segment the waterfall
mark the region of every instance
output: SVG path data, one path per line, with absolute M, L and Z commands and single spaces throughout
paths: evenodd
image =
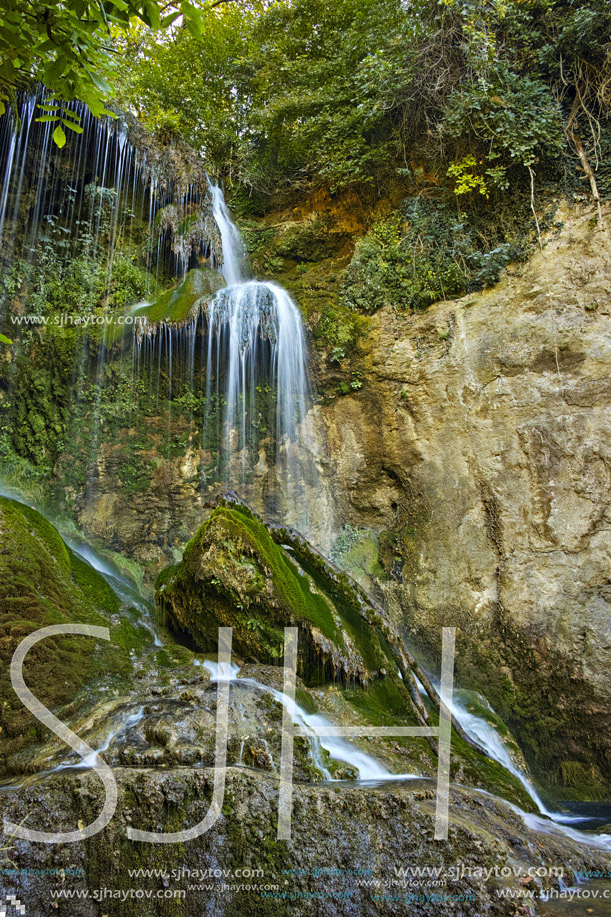
M 0 295 L 0 330 L 15 340 L 18 357 L 30 345 L 32 325 L 84 319 L 81 345 L 74 347 L 72 381 L 75 404 L 60 441 L 67 445 L 54 460 L 88 510 L 98 501 L 105 450 L 112 444 L 125 458 L 120 480 L 132 489 L 145 479 L 140 456 L 158 451 L 168 463 L 184 454 L 195 499 L 206 501 L 221 490 L 234 489 L 271 520 L 301 527 L 324 548 L 330 504 L 306 499 L 317 490 L 317 443 L 312 427 L 305 337 L 300 313 L 286 289 L 252 278 L 246 247 L 230 215 L 222 191 L 185 152 L 171 157 L 129 117 L 95 119 L 79 102 L 69 106 L 80 119 L 81 134 L 70 133 L 62 150 L 53 144 L 51 123 L 37 121 L 44 91 L 20 95 L 0 119 L 0 260 L 6 279 Z M 150 308 L 175 292 L 179 302 L 182 284 L 194 297 L 180 317 L 161 308 L 145 327 L 131 315 L 133 335 L 119 336 L 104 322 L 136 304 L 122 299 L 123 285 L 135 284 Z M 22 364 L 16 359 L 6 371 L 17 389 Z M 53 331 L 40 328 L 45 347 L 52 348 Z M 3 411 L 17 413 L 18 398 L 8 398 Z M 15 335 L 15 320 L 28 311 L 28 320 Z M 142 417 L 155 418 L 145 430 Z M 4 426 L 16 427 L 12 413 Z
M 161 317 L 134 322 L 131 359 L 132 387 L 141 410 L 148 412 L 152 401 L 157 414 L 166 414 L 165 430 L 169 444 L 180 429 L 199 463 L 199 494 L 206 500 L 222 490 L 237 490 L 243 498 L 273 521 L 294 525 L 309 533 L 323 515 L 306 496 L 315 492 L 317 443 L 309 410 L 311 401 L 305 336 L 300 311 L 286 290 L 275 283 L 253 279 L 247 252 L 238 228 L 232 220 L 220 186 L 208 180 L 208 197 L 217 245 L 212 244 L 209 263 L 202 261 L 198 270 L 192 270 L 178 287 L 162 294 L 163 310 L 154 303 L 144 303 L 135 308 L 134 317 L 153 315 Z M 189 299 L 179 318 L 172 317 L 172 303 L 183 303 Z M 228 285 L 221 288 L 220 273 Z
M 108 289 L 112 278 L 114 253 L 120 240 L 132 240 L 146 227 L 146 268 L 158 275 L 160 267 L 165 274 L 185 276 L 196 249 L 202 250 L 190 228 L 206 188 L 201 171 L 201 179 L 185 167 L 185 179 L 174 176 L 162 150 L 155 147 L 128 116 L 95 119 L 84 104 L 76 102 L 67 104 L 82 133 L 68 132 L 67 142 L 61 150 L 52 141 L 53 123 L 38 120 L 44 113 L 39 107 L 48 94 L 41 88 L 36 92 L 20 94 L 0 119 L 0 246 L 3 265 L 18 260 L 33 266 L 52 249 L 66 263 L 86 250 L 93 258 L 106 257 Z
M 223 192 L 219 185 L 213 183 L 209 180 L 209 188 L 212 204 L 213 214 L 218 227 L 221 239 L 222 253 L 221 271 L 229 287 L 244 282 L 250 278 L 250 270 L 247 253 L 237 226 L 233 223 L 225 201 Z
M 210 418 L 220 402 L 225 409 L 216 415 L 216 435 L 221 444 L 221 460 L 226 486 L 240 489 L 247 483 L 258 463 L 264 461 L 261 452 L 264 440 L 274 443 L 276 477 L 283 494 L 276 494 L 276 510 L 283 503 L 294 505 L 305 475 L 312 475 L 313 468 L 306 468 L 308 452 L 306 440 L 313 435 L 307 428 L 307 412 L 310 399 L 305 338 L 300 312 L 287 291 L 273 283 L 254 280 L 249 277 L 248 260 L 239 231 L 231 219 L 220 186 L 210 184 L 210 191 L 214 214 L 223 246 L 221 270 L 229 285 L 216 294 L 208 309 L 208 329 L 206 412 Z

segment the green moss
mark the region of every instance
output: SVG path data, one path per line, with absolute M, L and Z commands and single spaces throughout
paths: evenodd
M 163 619 L 180 632 L 186 632 L 204 651 L 215 650 L 219 626 L 234 627 L 234 650 L 240 655 L 273 664 L 281 663 L 284 653 L 284 627 L 297 625 L 300 631 L 299 648 L 299 671 L 310 685 L 338 677 L 366 684 L 377 679 L 382 672 L 396 677 L 397 669 L 390 650 L 378 629 L 370 624 L 362 612 L 359 598 L 345 575 L 333 570 L 323 558 L 295 545 L 290 553 L 283 545 L 281 530 L 271 532 L 245 505 L 225 500 L 213 512 L 186 547 L 182 562 L 161 574 L 156 583 L 156 592 Z
M 409 699 L 406 695 L 406 689 L 398 678 L 384 678 L 375 681 L 365 689 L 359 688 L 350 688 L 345 691 L 346 699 L 358 712 L 366 723 L 375 726 L 382 726 L 393 725 L 398 722 L 402 724 L 417 725 Z
M 379 631 L 370 624 L 363 616 L 360 609 L 360 601 L 348 576 L 340 572 L 330 576 L 330 569 L 322 556 L 308 549 L 305 544 L 301 546 L 294 546 L 300 565 L 320 590 L 332 598 L 334 606 L 342 621 L 342 628 L 347 632 L 369 669 L 373 671 L 384 668 L 395 673 L 396 667 Z
M 159 590 L 174 577 L 182 566 L 181 564 L 172 564 L 163 568 L 158 575 L 155 581 L 155 589 Z
M 153 323 L 160 322 L 180 323 L 186 320 L 192 312 L 195 305 L 202 297 L 213 296 L 224 284 L 223 278 L 218 272 L 202 268 L 189 271 L 185 278 L 178 286 L 167 291 L 160 296 L 151 304 L 139 309 L 136 314 L 138 318 L 145 316 Z
M 0 767 L 4 767 L 9 756 L 29 744 L 33 728 L 40 737 L 47 733 L 24 709 L 11 685 L 9 667 L 13 653 L 23 638 L 39 628 L 53 624 L 78 623 L 108 626 L 120 610 L 118 599 L 101 576 L 67 547 L 54 527 L 41 515 L 29 507 L 6 498 L 0 498 L 0 725 L 2 729 L 2 755 Z M 27 656 L 24 666 L 24 679 L 37 698 L 50 709 L 55 709 L 73 700 L 82 687 L 101 675 L 126 678 L 132 671 L 130 650 L 140 648 L 149 639 L 136 625 L 136 620 L 123 619 L 119 626 L 111 627 L 110 643 L 79 636 L 64 636 L 46 640 L 35 646 Z
M 185 647 L 178 645 L 168 645 L 155 654 L 156 663 L 159 667 L 168 668 L 175 668 L 193 664 L 194 652 Z
M 317 627 L 332 641 L 342 643 L 342 638 L 328 604 L 322 595 L 313 592 L 307 577 L 303 576 L 279 546 L 275 544 L 265 526 L 257 520 L 246 507 L 232 506 L 221 506 L 214 512 L 185 549 L 184 560 L 186 567 L 205 541 L 212 526 L 221 522 L 228 535 L 242 551 L 244 545 L 261 565 L 263 569 L 271 574 L 274 590 L 283 611 L 299 622 L 311 622 Z

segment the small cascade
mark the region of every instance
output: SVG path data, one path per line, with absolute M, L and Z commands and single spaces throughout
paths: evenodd
M 97 756 L 101 755 L 109 749 L 113 741 L 120 736 L 124 736 L 131 729 L 138 725 L 145 716 L 144 707 L 139 707 L 137 711 L 126 716 L 118 721 L 118 722 L 108 733 L 103 743 L 96 749 L 86 756 L 81 758 L 73 753 L 70 754 L 67 760 L 53 768 L 49 773 L 55 773 L 70 769 L 70 770 L 87 769 L 96 767 L 97 763 Z
M 454 696 L 452 704 L 452 714 L 468 735 L 492 758 L 518 779 L 537 807 L 541 815 L 555 822 L 566 825 L 588 822 L 590 818 L 582 816 L 575 816 L 550 810 L 542 800 L 529 774 L 515 762 L 506 743 L 490 721 L 468 709 L 467 701 L 461 701 L 461 693 L 464 697 L 468 693 L 457 691 Z M 478 704 L 489 710 L 492 718 L 496 716 L 489 704 L 481 695 L 475 695 Z
M 211 681 L 228 680 L 270 695 L 290 713 L 294 723 L 300 727 L 308 739 L 314 765 L 327 780 L 333 780 L 332 776 L 325 763 L 322 752 L 323 748 L 332 759 L 346 763 L 358 773 L 360 781 L 379 781 L 416 779 L 417 775 L 409 774 L 393 774 L 375 759 L 363 752 L 349 741 L 340 737 L 319 735 L 320 729 L 333 725 L 323 716 L 316 714 L 308 714 L 306 710 L 282 692 L 249 677 L 239 678 L 240 667 L 233 663 L 229 666 L 221 669 L 219 663 L 205 659 L 203 666 L 211 675 Z M 242 744 L 240 759 L 244 749 Z
M 210 681 L 214 683 L 221 681 L 235 681 L 241 668 L 236 663 L 221 663 L 208 660 L 204 660 L 203 666 L 210 675 Z
M 306 467 L 309 450 L 305 440 L 312 439 L 312 431 L 308 429 L 307 413 L 310 399 L 306 346 L 301 314 L 287 291 L 275 284 L 251 279 L 246 252 L 238 230 L 231 218 L 220 186 L 210 184 L 214 218 L 218 226 L 223 248 L 221 270 L 229 286 L 217 292 L 208 309 L 208 327 L 206 414 L 211 418 L 215 406 L 222 402 L 225 410 L 214 413 L 216 424 L 214 435 L 221 444 L 223 478 L 226 486 L 241 490 L 259 462 L 263 461 L 262 444 L 265 439 L 274 444 L 273 457 L 277 479 L 283 494 L 279 494 L 277 509 L 293 505 L 306 476 L 312 477 L 314 467 Z
M 155 621 L 155 608 L 153 603 L 147 601 L 137 590 L 133 583 L 123 576 L 117 568 L 102 557 L 87 543 L 66 538 L 66 542 L 73 551 L 103 576 L 111 588 L 120 599 L 127 604 L 138 609 L 141 614 L 140 625 L 149 632 L 153 638 L 153 642 L 156 647 L 164 646 Z
M 229 287 L 238 285 L 251 279 L 250 266 L 247 252 L 237 226 L 233 222 L 226 204 L 221 187 L 209 180 L 208 185 L 212 203 L 213 215 L 218 226 L 222 245 L 221 259 L 218 265 Z

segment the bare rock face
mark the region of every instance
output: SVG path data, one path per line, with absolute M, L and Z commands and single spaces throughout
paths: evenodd
M 611 412 L 611 224 L 608 212 L 605 231 L 595 229 L 591 213 L 565 208 L 563 226 L 524 269 L 514 269 L 495 289 L 435 305 L 422 315 L 406 315 L 389 308 L 374 315 L 361 335 L 354 364 L 362 374 L 363 388 L 319 409 L 327 438 L 329 466 L 345 524 L 369 527 L 380 535 L 380 559 L 385 573 L 377 576 L 377 583 L 405 636 L 431 659 L 437 657 L 442 624 L 458 627 L 458 677 L 482 691 L 515 731 L 534 770 L 566 792 L 600 795 L 611 770 Z

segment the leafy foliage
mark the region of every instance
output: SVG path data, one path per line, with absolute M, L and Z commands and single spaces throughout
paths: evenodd
M 403 309 L 423 310 L 437 300 L 450 298 L 497 282 L 503 267 L 511 260 L 522 259 L 526 253 L 525 242 L 507 228 L 504 232 L 498 226 L 488 239 L 475 232 L 467 216 L 456 217 L 443 205 L 436 205 L 417 199 L 407 199 L 399 209 L 390 216 L 375 223 L 367 235 L 357 243 L 356 251 L 346 274 L 341 297 L 343 304 L 356 311 L 367 313 L 388 305 Z
M 526 169 L 561 176 L 560 157 L 567 154 L 567 140 L 576 151 L 575 130 L 587 128 L 586 156 L 598 160 L 601 127 L 608 116 L 611 97 L 611 8 L 602 0 L 419 0 L 408 4 L 393 0 L 276 0 L 222 4 L 209 15 L 207 32 L 200 44 L 185 30 L 166 36 L 140 30 L 125 58 L 124 94 L 154 127 L 179 131 L 206 156 L 214 169 L 257 196 L 321 185 L 337 190 L 349 186 L 367 186 L 380 196 L 397 181 L 417 182 L 419 167 L 434 171 L 447 189 L 467 201 L 506 192 Z
M 251 67 L 247 60 L 247 35 L 256 15 L 266 7 L 263 1 L 221 5 L 207 13 L 205 30 L 197 35 L 187 29 L 173 30 L 163 34 L 141 28 L 132 30 L 122 45 L 122 75 L 119 102 L 135 108 L 146 126 L 168 137 L 181 134 L 205 157 L 211 169 L 231 174 L 235 168 L 238 138 L 250 104 L 249 82 Z
M 18 86 L 34 82 L 44 83 L 50 93 L 50 99 L 42 108 L 41 120 L 57 123 L 52 138 L 60 148 L 66 143 L 66 130 L 82 133 L 78 119 L 67 103 L 73 100 L 83 101 L 95 116 L 112 114 L 106 107 L 107 99 L 114 94 L 112 83 L 116 74 L 116 63 L 111 45 L 118 33 L 130 30 L 134 17 L 154 31 L 167 29 L 180 18 L 189 34 L 200 37 L 204 30 L 203 12 L 187 0 L 183 0 L 171 7 L 157 0 L 65 0 L 61 4 L 44 0 L 5 0 L 0 11 L 0 90 L 0 115 L 4 110 L 4 104 Z

